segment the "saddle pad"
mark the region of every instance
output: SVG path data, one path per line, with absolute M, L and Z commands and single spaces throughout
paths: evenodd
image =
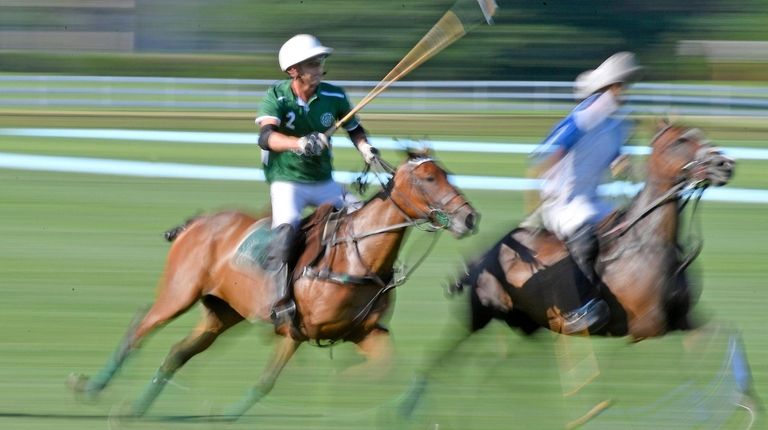
M 232 261 L 235 266 L 247 268 L 257 266 L 264 268 L 267 251 L 269 245 L 272 237 L 271 222 L 271 218 L 264 218 L 254 223 L 244 235 L 242 240 L 238 245 L 232 257 Z

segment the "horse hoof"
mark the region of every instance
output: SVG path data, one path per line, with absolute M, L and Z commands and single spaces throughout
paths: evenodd
M 225 413 L 220 407 L 216 407 L 212 404 L 208 404 L 203 408 L 207 410 L 207 417 L 209 422 L 220 422 L 231 423 L 237 421 L 240 415 L 230 414 Z
M 131 403 L 127 399 L 114 404 L 110 410 L 107 421 L 109 430 L 116 430 L 122 428 L 124 422 L 138 419 L 140 417 L 135 412 Z
M 244 413 L 239 406 L 228 407 L 226 410 L 211 413 L 210 418 L 213 421 L 234 422 L 240 419 Z
M 91 402 L 97 400 L 99 391 L 88 387 L 89 377 L 86 375 L 78 373 L 71 373 L 67 378 L 66 383 L 67 387 L 74 392 L 77 399 L 79 400 Z
M 76 392 L 80 392 L 84 391 L 84 388 L 89 378 L 83 374 L 73 372 L 69 374 L 66 381 L 67 387 Z

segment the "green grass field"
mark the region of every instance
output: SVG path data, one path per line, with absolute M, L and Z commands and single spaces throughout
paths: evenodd
M 196 308 L 161 330 L 129 361 L 98 403 L 78 403 L 63 384 L 70 371 L 93 373 L 107 360 L 138 307 L 150 303 L 168 246 L 160 233 L 199 212 L 234 207 L 255 210 L 268 206 L 268 191 L 263 183 L 158 179 L 0 170 L 0 284 L 4 293 L 0 307 L 0 429 L 217 429 L 221 428 L 314 429 L 412 428 L 417 429 L 558 429 L 605 399 L 614 403 L 584 429 L 746 428 L 749 415 L 732 407 L 727 396 L 730 380 L 722 374 L 729 333 L 741 332 L 753 372 L 757 393 L 768 399 L 768 337 L 764 334 L 768 243 L 767 206 L 703 202 L 700 214 L 705 249 L 696 265 L 704 289 L 697 313 L 720 326 L 696 341 L 679 333 L 630 345 L 623 339 L 574 339 L 571 346 L 577 352 L 593 347 L 602 374 L 576 395 L 564 398 L 552 335 L 545 333 L 526 339 L 496 322 L 444 362 L 411 422 L 399 422 L 393 408 L 426 358 L 442 348 L 443 340 L 457 330 L 462 301 L 445 298 L 441 284 L 459 270 L 462 255 L 471 256 L 496 239 L 523 217 L 521 192 L 467 191 L 469 198 L 483 216 L 480 233 L 459 243 L 446 235 L 409 282 L 398 290 L 396 307 L 390 322 L 397 358 L 394 370 L 381 381 L 346 375 L 344 370 L 361 362 L 352 345 L 342 344 L 330 350 L 304 345 L 285 370 L 273 392 L 236 424 L 208 423 L 202 418 L 235 401 L 255 381 L 269 354 L 272 337 L 268 326 L 242 324 L 184 367 L 155 404 L 147 421 L 113 421 L 107 417 L 125 400 L 134 399 L 173 343 L 185 336 L 199 316 Z M 0 151 L 258 167 L 258 152 L 254 147 L 66 140 L 0 138 Z M 456 173 L 519 176 L 525 170 L 523 157 L 447 153 L 442 158 L 447 168 Z M 532 124 L 497 122 L 477 133 L 489 141 L 537 135 L 547 120 L 538 119 Z M 441 122 L 406 123 L 409 136 L 456 137 L 469 130 L 445 128 Z M 764 162 L 744 162 L 733 186 L 765 188 Z M 110 119 L 50 117 L 34 126 L 109 127 Z M 760 147 L 759 134 L 746 127 L 727 128 L 716 123 L 714 134 L 723 141 L 749 139 Z M 426 233 L 414 232 L 404 251 L 406 260 L 418 257 L 425 246 Z M 197 121 L 177 119 L 145 126 L 170 130 L 201 129 Z M 0 116 L 0 127 L 31 126 L 34 116 Z M 338 151 L 339 169 L 359 169 L 360 163 L 353 152 Z M 394 125 L 374 120 L 371 128 L 385 136 L 398 136 Z M 213 122 L 210 130 L 225 130 L 230 122 Z M 395 162 L 394 152 L 384 155 Z

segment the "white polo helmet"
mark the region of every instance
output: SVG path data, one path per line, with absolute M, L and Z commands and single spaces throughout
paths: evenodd
M 311 35 L 305 34 L 299 34 L 294 36 L 284 43 L 280 49 L 278 57 L 281 70 L 285 71 L 290 67 L 310 58 L 320 55 L 329 55 L 334 49 L 323 46 L 317 38 Z
M 619 52 L 606 59 L 598 68 L 581 73 L 577 78 L 574 84 L 574 93 L 577 99 L 584 99 L 599 90 L 612 84 L 626 82 L 631 82 L 637 79 L 639 73 L 643 68 L 636 63 L 634 54 L 630 52 Z

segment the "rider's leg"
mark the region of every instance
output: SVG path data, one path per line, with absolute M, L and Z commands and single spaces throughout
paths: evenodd
M 294 303 L 290 286 L 290 278 L 289 261 L 291 252 L 296 234 L 296 230 L 291 224 L 287 223 L 278 226 L 273 229 L 273 237 L 270 246 L 268 259 L 269 263 L 269 269 L 274 271 L 275 290 L 277 299 L 272 308 L 271 315 L 272 322 L 278 325 L 292 321 L 296 311 L 296 307 Z
M 572 199 L 549 199 L 542 202 L 542 219 L 546 228 L 553 232 L 559 239 L 563 240 L 576 266 L 573 275 L 574 293 L 578 293 L 578 301 L 571 297 L 562 297 L 562 309 L 568 310 L 560 316 L 563 318 L 560 331 L 566 334 L 597 330 L 607 322 L 609 315 L 608 305 L 600 297 L 598 286 L 600 282 L 594 268 L 599 249 L 593 220 L 599 218 L 600 208 L 592 201 L 582 196 L 577 196 Z
M 306 185 L 284 181 L 276 181 L 271 184 L 270 191 L 272 206 L 272 237 L 267 254 L 266 269 L 273 273 L 276 295 L 271 314 L 272 321 L 277 325 L 292 321 L 296 310 L 290 287 L 290 278 L 289 262 L 296 235 L 296 227 L 299 222 L 302 211 L 308 203 Z
M 597 236 L 594 225 L 586 224 L 580 228 L 566 240 L 566 245 L 573 260 L 581 272 L 596 289 L 600 281 L 595 269 L 595 265 L 599 251 L 599 245 Z
M 588 330 L 593 331 L 602 327 L 607 321 L 609 317 L 609 307 L 600 297 L 599 290 L 600 280 L 595 269 L 595 265 L 599 251 L 598 239 L 595 231 L 595 227 L 591 224 L 585 224 L 574 232 L 566 241 L 566 246 L 579 271 L 574 271 L 574 284 L 578 290 L 582 305 L 574 310 L 563 314 L 564 322 L 562 332 L 568 334 Z
M 302 211 L 307 206 L 319 206 L 325 203 L 331 203 L 339 208 L 350 202 L 353 196 L 346 196 L 344 189 L 341 185 L 332 180 L 312 184 L 303 184 L 277 181 L 272 183 L 270 190 L 272 205 L 272 218 L 273 238 L 271 242 L 268 258 L 271 262 L 267 265 L 270 270 L 274 270 L 274 277 L 276 286 L 277 300 L 273 306 L 271 314 L 272 320 L 277 326 L 293 320 L 296 310 L 290 287 L 290 272 L 288 262 Z

